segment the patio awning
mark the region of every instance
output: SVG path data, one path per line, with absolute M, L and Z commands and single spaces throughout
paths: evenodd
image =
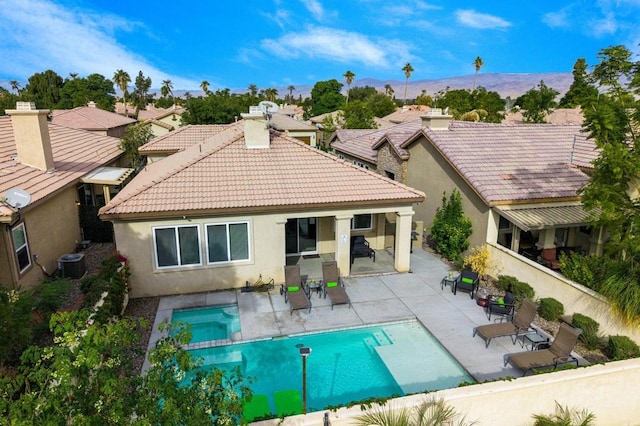
M 122 184 L 127 179 L 134 169 L 130 168 L 108 167 L 99 167 L 81 178 L 81 182 L 93 184 L 112 185 L 116 186 Z
M 562 206 L 528 207 L 524 208 L 510 207 L 494 207 L 499 214 L 504 217 L 524 231 L 539 230 L 548 228 L 584 226 L 589 225 L 589 213 L 585 211 L 582 205 L 567 205 Z

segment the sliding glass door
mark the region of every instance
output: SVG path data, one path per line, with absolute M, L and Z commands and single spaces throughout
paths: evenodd
M 285 225 L 286 243 L 286 255 L 312 254 L 317 254 L 317 218 L 300 218 L 298 219 L 289 219 Z

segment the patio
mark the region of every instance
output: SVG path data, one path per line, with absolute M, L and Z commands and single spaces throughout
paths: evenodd
M 174 308 L 238 303 L 240 313 L 242 341 L 348 327 L 412 319 L 418 319 L 464 367 L 473 378 L 479 382 L 507 377 L 520 377 L 522 372 L 509 366 L 503 367 L 504 354 L 527 350 L 507 337 L 494 339 L 487 349 L 481 337 L 472 337 L 473 327 L 489 323 L 483 309 L 465 293 L 453 294 L 448 286 L 441 290 L 441 280 L 448 272 L 448 265 L 432 254 L 422 249 L 414 249 L 411 258 L 412 273 L 402 274 L 383 273 L 383 253 L 379 252 L 375 264 L 381 268 L 376 275 L 354 276 L 344 279 L 352 304 L 351 310 L 346 306 L 337 306 L 332 310 L 328 299 L 324 299 L 315 294 L 311 294 L 312 310 L 295 311 L 290 315 L 288 306 L 279 292 L 279 285 L 269 293 L 252 292 L 244 293 L 239 290 L 182 295 L 161 298 L 149 344 L 150 348 L 160 336 L 157 327 L 162 320 L 169 319 Z M 300 259 L 303 274 L 313 278 L 320 277 L 320 266 L 322 258 Z M 354 266 L 373 263 L 368 259 L 362 258 L 355 261 Z

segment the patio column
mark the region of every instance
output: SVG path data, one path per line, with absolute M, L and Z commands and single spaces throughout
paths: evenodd
M 350 276 L 350 245 L 351 221 L 354 215 L 335 215 L 335 257 L 341 276 Z
M 520 244 L 521 230 L 520 228 L 513 224 L 510 224 L 512 231 L 512 238 L 511 245 L 510 249 L 515 252 L 518 253 Z
M 410 269 L 410 253 L 412 241 L 411 239 L 412 225 L 412 218 L 415 212 L 411 210 L 412 211 L 397 212 L 394 254 L 395 253 L 394 259 L 396 272 L 408 272 Z
M 540 231 L 539 238 L 537 245 L 538 249 L 542 250 L 542 257 L 544 260 L 551 261 L 556 259 L 555 231 L 555 228 L 548 228 Z

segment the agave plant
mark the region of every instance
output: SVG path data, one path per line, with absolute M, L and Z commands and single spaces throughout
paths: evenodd
M 386 407 L 380 406 L 356 418 L 356 425 L 363 426 L 465 426 L 474 424 L 466 422 L 464 417 L 460 418 L 453 408 L 447 404 L 442 400 L 428 399 L 418 406 L 411 409 L 405 407 L 399 408 L 395 408 L 391 406 Z

